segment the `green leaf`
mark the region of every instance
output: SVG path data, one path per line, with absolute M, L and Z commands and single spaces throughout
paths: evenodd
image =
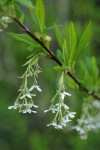
M 53 25 L 48 27 L 47 30 L 51 30 L 55 29 L 55 24 Z M 57 27 L 61 27 L 63 25 L 56 25 Z
M 30 20 L 31 25 L 37 30 L 35 31 L 41 32 L 41 27 L 40 23 L 36 10 L 34 6 L 32 4 L 32 7 L 30 7 L 30 11 L 32 19 L 33 20 Z
M 32 44 L 33 45 L 29 45 L 29 47 L 27 49 L 32 52 L 39 51 L 43 52 L 43 48 L 38 44 L 34 43 L 34 45 Z
M 55 32 L 58 43 L 61 49 L 62 49 L 63 45 L 63 37 L 57 25 L 55 24 L 54 23 L 55 28 Z
M 24 21 L 26 17 L 20 7 L 16 4 L 15 7 L 16 12 L 17 16 L 20 20 L 21 22 L 25 22 Z
M 32 4 L 30 0 L 15 0 L 15 2 L 17 2 L 23 5 L 27 8 L 31 8 L 32 6 Z
M 78 88 L 78 86 L 74 81 L 73 79 L 68 76 L 66 76 L 66 82 L 69 87 L 74 89 Z
M 45 12 L 44 7 L 43 0 L 37 0 L 36 3 L 36 11 L 41 25 L 41 29 L 43 32 L 44 24 L 45 16 Z
M 62 68 L 59 66 L 54 66 L 54 69 L 58 71 L 62 71 Z
M 26 34 L 18 34 L 9 32 L 8 34 L 15 39 L 19 41 L 25 42 L 25 43 L 33 45 L 34 43 L 33 39 L 29 36 Z
M 91 21 L 90 21 L 86 28 L 85 29 L 85 30 L 82 35 L 77 47 L 77 50 L 75 54 L 74 59 L 75 59 L 79 56 L 82 51 L 83 50 L 84 50 L 88 43 L 91 35 L 91 29 L 92 31 L 91 26 Z
M 88 78 L 89 78 L 89 73 L 88 73 L 88 69 L 86 68 L 86 64 L 84 63 L 84 61 L 81 60 L 79 61 L 80 69 L 78 70 L 80 73 L 77 74 L 80 76 L 79 78 L 82 78 L 80 79 L 82 83 L 86 86 L 85 84 L 87 84 Z M 82 79 L 82 80 L 81 79 Z
M 68 49 L 68 58 L 67 62 L 68 60 L 68 65 L 69 65 L 73 62 L 73 58 L 75 53 L 76 47 L 77 37 L 76 39 L 76 34 L 74 26 L 74 24 L 72 22 L 69 24 L 67 38 L 66 37 L 66 42 Z
M 37 48 L 37 44 L 32 45 L 34 44 L 30 45 L 28 45 L 30 46 L 26 48 L 30 51 L 31 51 L 36 48 Z
M 92 62 L 93 74 L 94 79 L 96 83 L 98 82 L 99 78 L 99 71 L 97 66 L 96 59 L 95 57 L 92 57 Z
M 96 91 L 98 89 L 99 85 L 99 70 L 97 66 L 95 57 L 92 57 L 92 59 L 90 58 L 85 58 L 85 60 L 84 61 L 80 61 L 80 74 L 81 72 L 80 76 L 82 80 L 81 82 L 85 85 L 83 86 L 85 86 L 91 90 Z
M 63 46 L 63 59 L 66 66 L 67 66 L 68 58 L 68 48 L 66 44 L 66 41 L 64 39 Z
M 41 32 L 41 28 L 40 21 L 38 17 L 38 15 L 36 11 L 36 9 L 32 3 L 31 0 L 25 1 L 27 0 L 15 0 L 20 3 L 29 9 L 32 19 L 30 19 L 32 20 L 28 19 L 30 23 L 33 27 L 33 29 L 34 27 L 36 31 Z
M 61 50 L 57 49 L 57 58 L 61 61 L 63 62 L 63 55 Z

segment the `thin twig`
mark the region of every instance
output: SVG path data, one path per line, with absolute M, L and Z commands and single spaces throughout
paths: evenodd
M 53 53 L 43 42 L 44 41 L 42 41 L 33 34 L 32 34 L 28 28 L 22 23 L 20 21 L 18 18 L 12 18 L 24 31 L 25 32 L 34 40 L 43 47 L 45 51 L 49 54 L 50 58 L 54 61 L 60 66 L 62 66 L 62 63 L 61 62 Z M 98 100 L 100 100 L 100 97 L 93 92 L 94 91 L 90 91 L 85 87 L 84 87 L 80 81 L 69 71 L 67 71 L 68 76 L 70 76 L 79 87 L 81 90 L 85 92 L 89 95 L 93 97 Z

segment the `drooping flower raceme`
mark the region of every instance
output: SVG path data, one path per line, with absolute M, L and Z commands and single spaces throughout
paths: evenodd
M 85 98 L 82 108 L 82 113 L 80 119 L 77 120 L 77 125 L 73 127 L 72 128 L 72 129 L 76 129 L 76 130 L 80 136 L 81 139 L 87 139 L 88 135 L 88 132 L 94 130 L 100 129 L 100 102 L 96 101 L 98 100 L 94 100 L 90 97 L 86 97 L 88 98 Z M 91 110 L 92 108 L 92 112 Z
M 28 64 L 28 66 L 25 72 L 22 77 L 23 79 L 23 83 L 19 90 L 20 93 L 13 106 L 9 106 L 8 109 L 19 109 L 19 112 L 26 113 L 36 113 L 38 112 L 32 109 L 35 108 L 35 109 L 39 107 L 38 106 L 34 104 L 33 98 L 37 95 L 36 94 L 31 92 L 35 91 L 36 93 L 36 89 L 39 93 L 40 92 L 42 91 L 40 87 L 37 82 L 37 78 L 39 73 L 41 72 L 41 68 L 38 65 L 38 58 L 34 58 L 34 56 L 31 60 L 30 58 L 30 62 L 29 60 L 26 64 Z M 29 77 L 33 77 L 34 78 L 34 82 L 32 86 L 29 89 L 28 86 L 28 81 L 27 81 Z
M 52 126 L 50 125 L 54 126 L 55 129 L 63 129 L 63 126 L 64 128 L 67 124 L 67 123 L 71 121 L 71 119 L 75 117 L 76 112 L 71 112 L 70 113 L 69 108 L 64 102 L 64 100 L 66 96 L 71 96 L 71 94 L 65 91 L 64 82 L 64 72 L 60 78 L 59 83 L 59 85 L 58 83 L 59 88 L 56 94 L 51 101 L 52 103 L 48 110 L 44 110 L 44 113 L 46 113 L 50 111 L 55 114 L 55 116 L 52 122 L 46 126 Z

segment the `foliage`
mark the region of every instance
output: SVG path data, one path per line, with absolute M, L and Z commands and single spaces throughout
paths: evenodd
M 34 6 L 31 1 L 27 2 L 24 0 L 19 1 L 19 0 L 11 1 L 0 1 L 0 10 L 2 13 L 0 21 L 1 21 L 1 28 L 8 28 L 9 23 L 16 22 L 16 17 L 21 24 L 17 23 L 20 25 L 24 25 L 24 22 L 28 22 L 30 28 L 31 26 L 32 31 L 25 26 L 21 28 L 26 32 L 24 33 L 18 33 L 8 32 L 8 36 L 9 35 L 18 41 L 25 43 L 25 47 L 28 51 L 23 53 L 28 53 L 27 62 L 23 65 L 25 69 L 23 74 L 21 77 L 22 83 L 19 89 L 19 94 L 13 106 L 9 106 L 8 109 L 17 109 L 24 114 L 29 113 L 38 113 L 33 109 L 38 108 L 38 103 L 33 98 L 37 96 L 40 97 L 37 92 L 43 93 L 40 87 L 41 81 L 38 85 L 38 76 L 44 78 L 45 78 L 46 71 L 53 68 L 49 68 L 45 61 L 50 62 L 48 59 L 58 62 L 58 66 L 54 66 L 55 70 L 52 72 L 58 72 L 54 75 L 57 76 L 57 91 L 56 88 L 56 83 L 55 79 L 51 86 L 55 86 L 56 93 L 53 92 L 54 96 L 51 102 L 49 109 L 44 110 L 45 113 L 51 111 L 54 117 L 53 121 L 49 124 L 47 126 L 53 125 L 55 129 L 66 129 L 66 125 L 68 127 L 69 122 L 77 115 L 78 115 L 78 111 L 76 110 L 73 107 L 74 99 L 79 99 L 79 94 L 73 93 L 73 88 L 76 92 L 78 88 L 80 90 L 86 91 L 86 95 L 84 94 L 82 98 L 84 101 L 82 107 L 82 112 L 80 118 L 78 121 L 77 125 L 72 126 L 72 128 L 77 130 L 79 134 L 82 139 L 86 139 L 91 130 L 97 131 L 100 127 L 100 119 L 99 121 L 100 111 L 99 92 L 100 88 L 99 69 L 97 65 L 96 58 L 95 56 L 91 57 L 85 55 L 86 58 L 82 58 L 82 53 L 86 52 L 91 36 L 91 32 L 92 28 L 91 21 L 88 23 L 80 37 L 77 32 L 77 26 L 73 22 L 65 24 L 64 27 L 60 26 L 55 23 L 51 27 L 55 34 L 56 39 L 59 45 L 59 49 L 57 49 L 57 56 L 52 53 L 50 49 L 51 45 L 51 36 L 49 36 L 49 31 L 50 27 L 46 27 L 45 22 L 46 17 L 45 14 L 44 4 L 42 0 L 37 0 Z M 43 149 L 47 149 L 47 145 L 49 141 L 50 136 L 46 142 L 42 146 L 41 139 L 41 135 L 39 138 L 38 131 L 36 134 L 32 133 L 29 139 L 31 144 L 34 139 L 34 135 L 37 139 L 35 144 L 34 140 L 33 148 L 39 149 L 43 146 Z M 65 101 L 67 96 L 71 96 L 72 95 L 73 102 Z M 23 13 L 25 12 L 21 10 L 21 7 L 28 10 L 27 16 Z M 51 98 L 51 93 L 52 92 L 51 88 L 47 95 L 47 99 Z M 47 78 L 47 81 L 49 81 L 50 77 L 53 78 L 53 74 L 50 73 Z M 40 65 L 41 58 L 45 59 L 46 56 L 46 60 L 42 60 L 45 64 Z M 98 99 L 95 99 L 95 95 L 97 95 Z M 45 65 L 47 68 L 45 71 L 44 68 Z M 71 91 L 70 94 L 65 91 Z M 77 76 L 79 81 L 77 83 Z M 68 97 L 68 100 L 72 98 Z M 40 147 L 36 146 L 40 144 Z M 44 103 L 40 106 L 45 105 Z M 43 74 L 41 72 L 44 70 Z M 21 146 L 24 148 L 24 145 Z M 37 105 L 34 104 L 37 103 Z

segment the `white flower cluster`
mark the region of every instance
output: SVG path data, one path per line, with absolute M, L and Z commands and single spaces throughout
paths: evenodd
M 26 113 L 37 113 L 37 111 L 33 111 L 32 108 L 38 108 L 38 106 L 34 104 L 34 100 L 33 102 L 32 97 L 36 96 L 36 94 L 32 94 L 29 92 L 33 90 L 34 89 L 35 89 L 39 92 L 41 92 L 42 91 L 40 87 L 41 86 L 36 85 L 32 85 L 30 89 L 28 91 L 28 88 L 25 92 L 25 90 L 21 88 L 20 90 L 21 92 L 14 105 L 13 106 L 9 106 L 8 109 L 19 109 L 19 112 Z M 23 100 L 21 104 L 19 100 Z M 29 99 L 27 102 L 27 97 Z
M 68 119 L 70 118 L 74 118 L 76 113 L 77 112 L 67 112 L 67 114 L 63 117 L 62 117 L 60 122 L 58 124 L 57 119 L 55 119 L 51 122 L 53 123 L 51 123 L 46 126 L 50 126 L 50 125 L 54 126 L 55 129 L 63 129 L 63 127 L 66 127 L 67 123 L 72 120 Z
M 88 132 L 93 130 L 97 130 L 100 129 L 100 102 L 96 101 L 98 100 L 93 100 L 92 103 L 90 98 L 88 98 L 86 103 L 86 101 L 85 101 L 83 106 L 86 107 L 82 109 L 86 111 L 85 112 L 83 111 L 80 119 L 77 120 L 78 124 L 76 126 L 72 127 L 72 129 L 76 129 L 76 130 L 79 134 L 81 139 L 87 139 L 88 135 Z M 89 111 L 92 107 L 93 111 L 91 112 L 93 113 L 92 115 Z
M 37 108 L 39 106 L 32 104 L 34 103 L 26 104 L 21 104 L 14 102 L 16 103 L 12 106 L 9 106 L 8 109 L 18 109 L 18 107 L 20 111 L 19 112 L 25 113 L 29 113 L 34 112 L 32 113 L 37 113 L 37 111 L 35 111 L 31 110 L 32 107 Z M 22 108 L 23 108 L 23 109 L 22 110 Z M 25 108 L 25 109 L 24 110 L 24 108 Z
M 29 65 L 28 66 L 25 72 L 21 78 L 23 78 L 23 83 L 19 90 L 20 93 L 18 97 L 15 102 L 14 106 L 9 106 L 8 109 L 19 109 L 19 112 L 26 113 L 36 113 L 38 112 L 31 109 L 33 108 L 37 108 L 38 106 L 34 104 L 33 97 L 37 96 L 35 95 L 37 94 L 30 93 L 34 90 L 40 92 L 42 91 L 40 87 L 39 85 L 38 87 L 37 80 L 38 75 L 41 71 L 41 69 L 38 65 L 38 58 L 34 56 L 34 57 L 29 60 L 25 65 Z M 33 77 L 34 79 L 34 83 L 29 89 L 28 86 L 28 79 L 29 77 Z
M 37 61 L 34 62 L 34 59 L 30 59 L 25 65 L 29 64 L 25 72 L 22 77 L 23 79 L 23 83 L 19 90 L 20 93 L 13 106 L 9 106 L 8 109 L 19 109 L 19 112 L 21 112 L 25 114 L 28 113 L 37 113 L 36 109 L 35 111 L 34 109 L 38 108 L 38 106 L 34 104 L 33 97 L 37 96 L 36 95 L 36 94 L 31 92 L 34 90 L 40 92 L 42 91 L 40 87 L 39 85 L 38 87 L 37 80 L 38 75 L 41 71 L 40 68 L 37 63 Z M 52 122 L 46 126 L 54 126 L 55 129 L 63 129 L 67 124 L 67 123 L 71 121 L 71 119 L 75 117 L 76 112 L 71 112 L 70 113 L 69 108 L 64 102 L 64 100 L 66 96 L 71 96 L 71 94 L 65 91 L 64 82 L 64 73 L 62 73 L 62 77 L 61 75 L 58 85 L 59 87 L 56 94 L 51 101 L 52 103 L 49 109 L 48 110 L 44 110 L 44 113 L 47 113 L 48 111 L 52 111 L 53 114 L 55 114 L 55 116 Z M 28 86 L 28 79 L 29 77 L 33 77 L 34 79 L 34 83 L 29 89 Z M 33 69 L 32 66 L 34 65 L 35 65 Z
M 45 110 L 44 109 L 44 113 L 46 113 L 50 111 L 55 114 L 55 116 L 52 122 L 46 126 L 51 126 L 51 125 L 56 129 L 63 129 L 63 126 L 64 128 L 67 124 L 67 123 L 71 121 L 71 119 L 75 117 L 76 112 L 71 112 L 70 113 L 69 108 L 64 102 L 64 100 L 66 96 L 71 96 L 71 94 L 65 91 L 64 83 L 63 79 L 64 81 L 64 77 L 63 73 L 59 81 L 59 88 L 56 94 L 51 101 L 52 103 L 49 109 Z M 57 103 L 55 102 L 58 101 Z
M 69 112 L 69 107 L 64 103 L 64 99 L 66 95 L 69 96 L 70 96 L 72 95 L 64 91 L 63 93 L 59 93 L 58 91 L 58 95 L 60 95 L 59 100 L 60 100 L 59 103 L 54 104 L 56 105 L 52 104 L 48 110 L 44 110 L 45 113 L 49 112 L 47 111 L 52 111 L 52 113 L 56 113 L 54 120 L 49 124 L 46 126 L 50 126 L 50 125 L 54 126 L 55 129 L 63 129 L 63 126 L 64 128 L 67 124 L 67 123 L 71 121 L 70 119 L 75 117 L 76 112 Z

